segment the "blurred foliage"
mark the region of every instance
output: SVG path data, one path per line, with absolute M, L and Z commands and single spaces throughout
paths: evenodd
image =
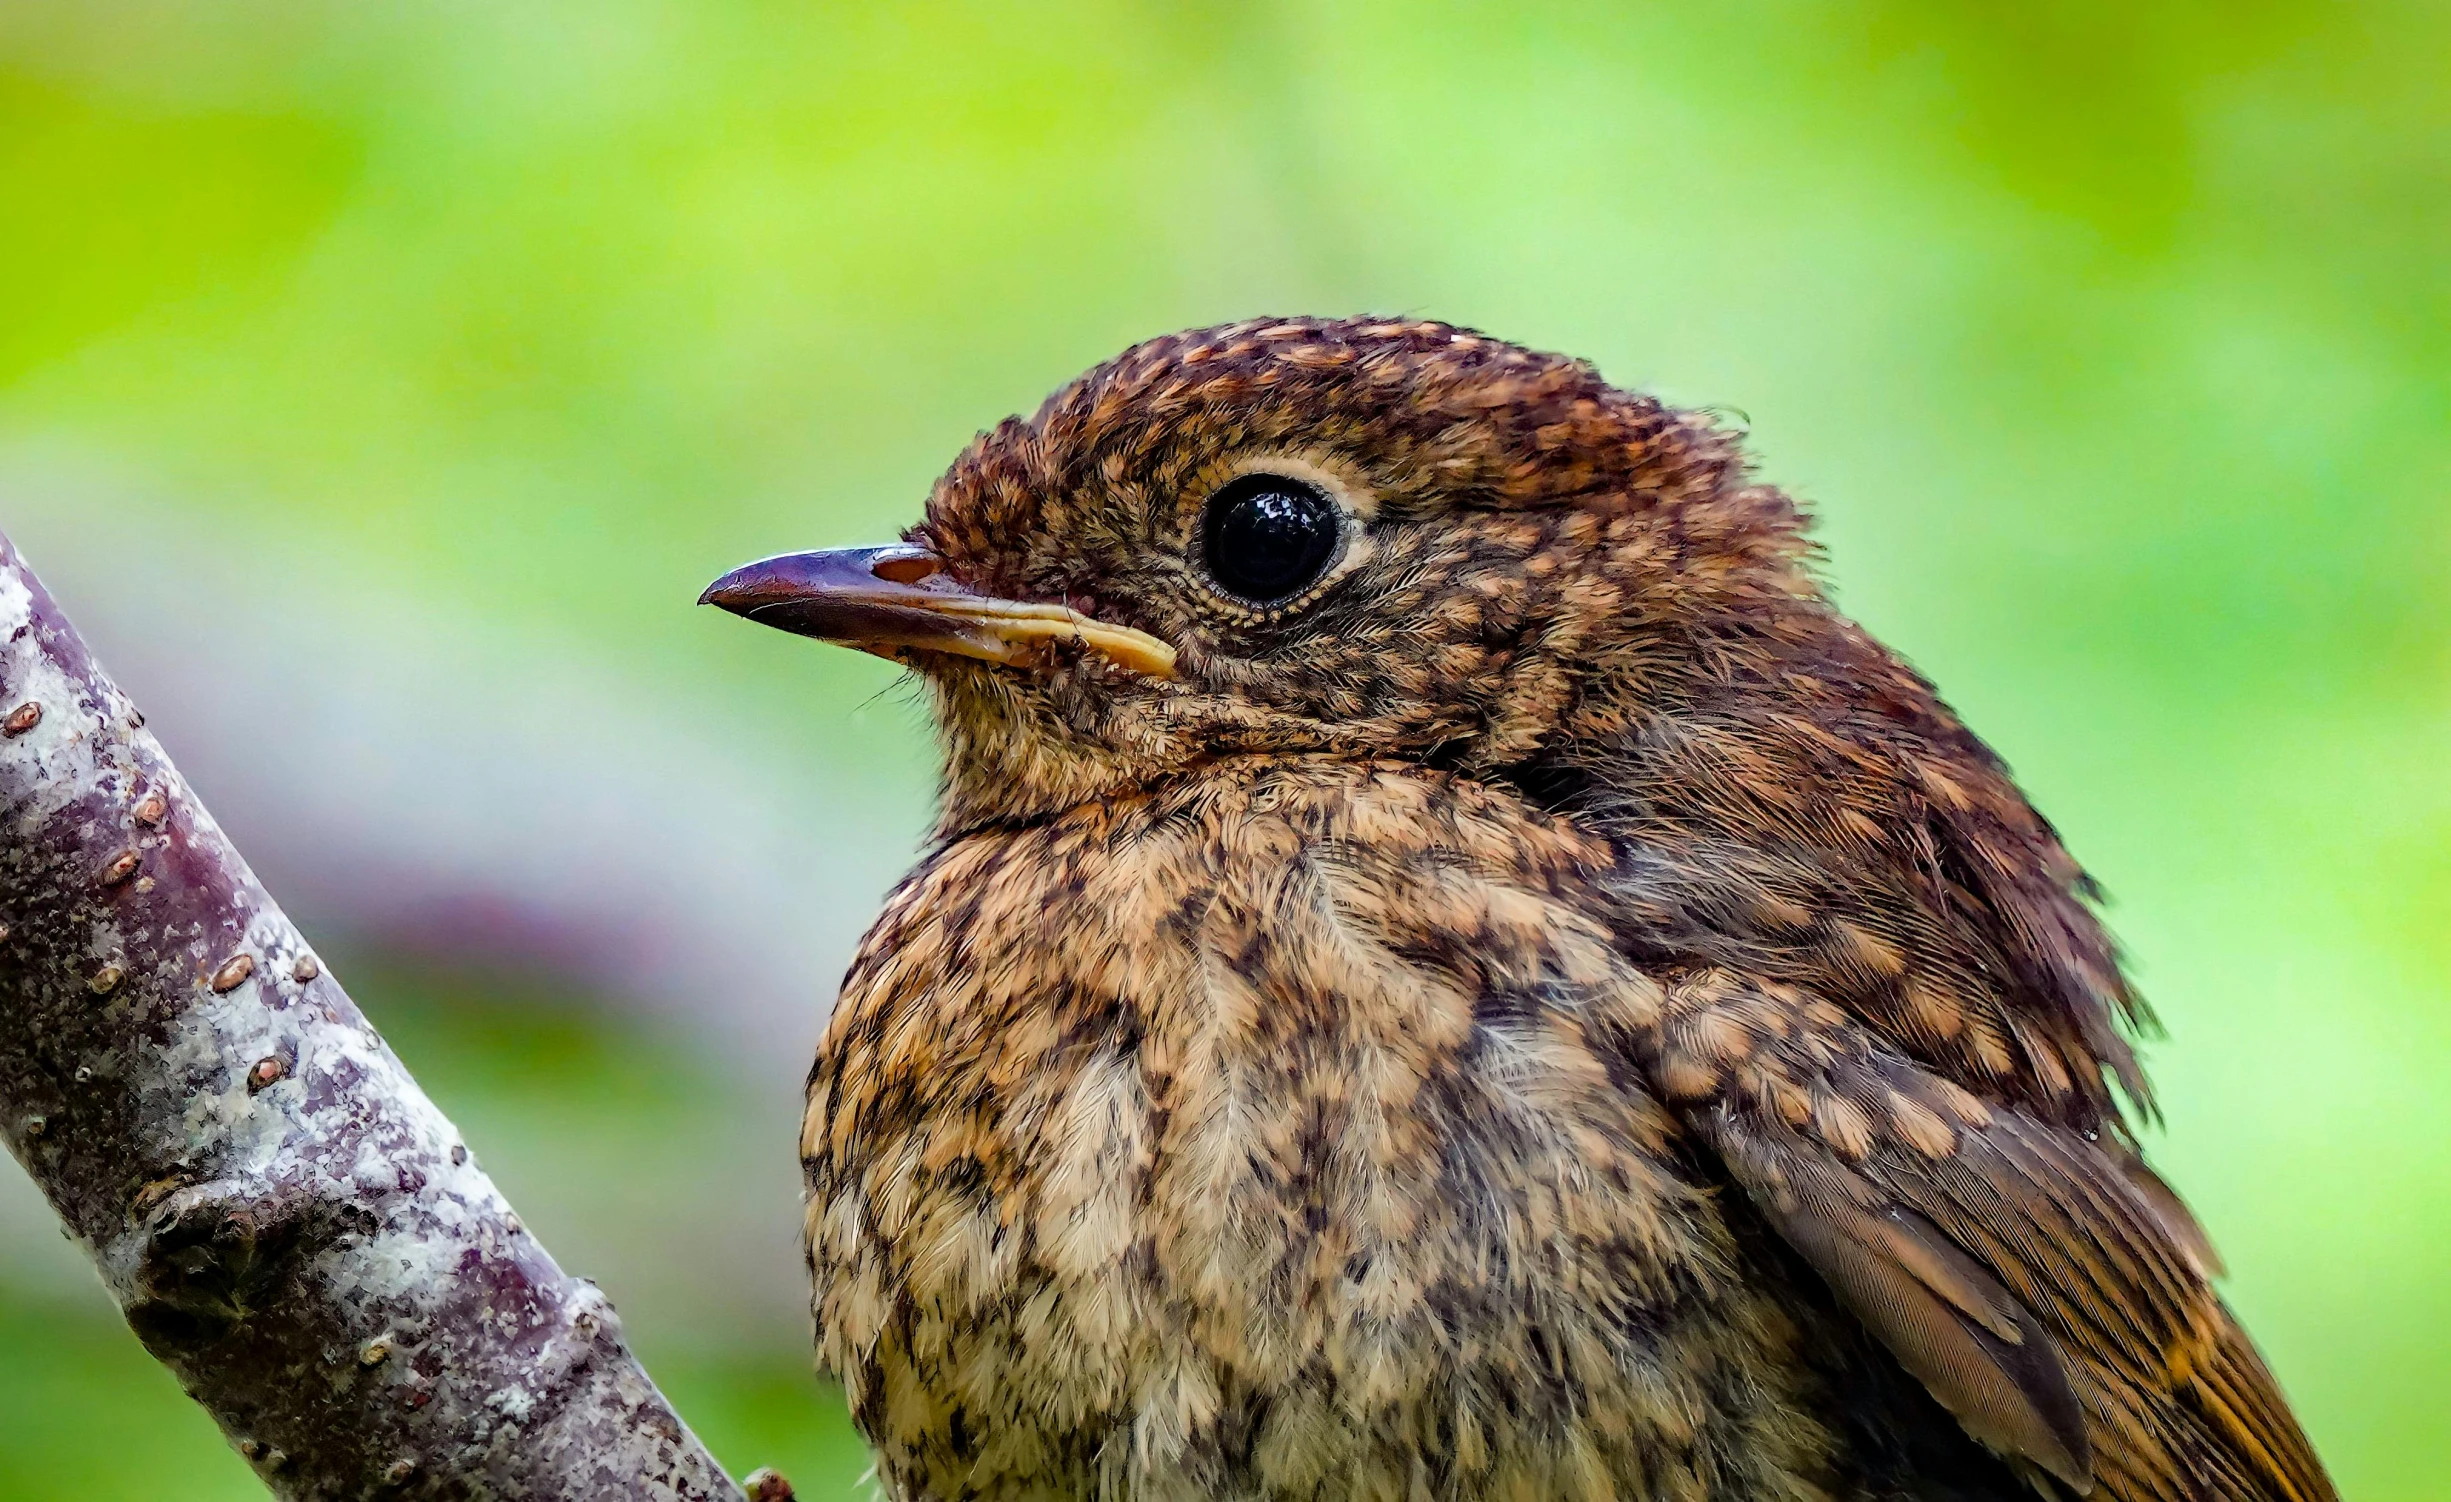
M 1744 410 L 1770 473 L 1816 503 L 1849 606 L 1917 659 L 2012 761 L 2100 876 L 2172 1040 L 2153 1051 L 2169 1125 L 2155 1149 L 2225 1246 L 2239 1303 L 2352 1496 L 2433 1496 L 2451 1366 L 2451 782 L 2451 88 L 2451 14 L 2438 6 L 1817 0 L 1565 10 L 1346 3 L 823 6 L 756 0 L 568 0 L 519 6 L 18 0 L 0 11 L 0 451 L 125 475 L 207 521 L 631 672 L 728 683 L 746 718 L 780 722 L 846 796 L 920 796 L 915 725 L 845 713 L 888 681 L 883 666 L 684 613 L 705 578 L 754 553 L 890 533 L 968 434 L 1141 335 L 1260 311 L 1420 311 L 1594 357 L 1618 380 Z M 0 1488 L 15 1497 L 192 1494 L 182 1466 L 233 1475 L 207 1428 L 89 1311 L 0 1308 Z M 796 1463 L 801 1406 L 784 1330 L 727 1366 L 699 1351 L 661 1373 L 729 1458 Z M 518 1150 L 553 1133 L 498 1045 L 474 1042 L 410 1057 L 519 1197 Z M 529 1042 L 590 1122 L 630 1067 L 572 1036 Z M 644 1131 L 687 1145 L 693 1104 L 650 1096 Z

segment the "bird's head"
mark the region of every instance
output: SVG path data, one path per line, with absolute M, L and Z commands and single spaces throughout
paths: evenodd
M 1797 511 L 1779 492 L 1749 484 L 1734 438 L 1713 421 L 1607 385 L 1589 365 L 1432 322 L 1288 319 L 1193 331 L 1140 344 L 979 438 L 935 486 L 924 520 L 896 545 L 769 558 L 719 579 L 704 598 L 756 621 L 885 654 L 919 671 L 934 693 L 947 750 L 945 830 L 1024 818 L 1170 777 L 1214 758 L 1254 753 L 1412 759 L 1471 773 L 1517 765 L 1659 672 L 1690 665 L 1696 634 L 1722 621 L 1768 622 L 1818 600 Z

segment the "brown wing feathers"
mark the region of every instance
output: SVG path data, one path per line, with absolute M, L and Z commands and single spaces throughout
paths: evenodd
M 1652 1037 L 1656 1078 L 1772 1224 L 1848 1306 L 1979 1440 L 2078 1489 L 2129 1502 L 2208 1498 L 2316 1501 L 2334 1494 L 2261 1364 L 2207 1283 L 2206 1270 L 2111 1153 L 2082 1134 L 1979 1099 L 1903 1057 L 1842 1009 L 1800 990 L 1705 970 L 1672 987 Z

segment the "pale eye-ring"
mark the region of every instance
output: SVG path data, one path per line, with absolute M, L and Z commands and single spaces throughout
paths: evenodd
M 1294 598 L 1317 582 L 1336 561 L 1345 528 L 1344 513 L 1335 500 L 1316 484 L 1281 474 L 1252 471 L 1225 484 L 1208 501 L 1202 510 L 1197 543 L 1207 575 L 1223 590 L 1249 603 L 1268 607 Z

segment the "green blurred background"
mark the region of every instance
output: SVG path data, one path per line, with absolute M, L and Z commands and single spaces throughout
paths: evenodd
M 1595 358 L 1616 380 L 1745 414 L 1768 472 L 1819 507 L 1843 599 L 1923 666 L 2012 761 L 2097 874 L 2170 1037 L 2150 1050 L 2169 1118 L 2152 1145 L 2229 1256 L 2230 1290 L 2353 1498 L 2439 1496 L 2451 1406 L 2451 777 L 2451 13 L 2438 4 L 1676 4 L 1582 13 L 1357 4 L 828 7 L 729 0 L 352 3 L 11 0 L 0 6 L 0 514 L 236 836 L 564 1263 L 607 1284 L 651 1366 L 730 1465 L 780 1465 L 810 1498 L 849 1498 L 865 1464 L 832 1396 L 807 1377 L 791 1153 L 796 1084 L 848 945 L 917 838 L 931 778 L 919 710 L 886 667 L 689 608 L 707 578 L 749 555 L 891 534 L 966 437 L 1139 336 L 1266 311 L 1420 312 Z M 255 1496 L 247 1470 L 136 1347 L 13 1167 L 0 1174 L 0 1497 L 32 1499 Z

